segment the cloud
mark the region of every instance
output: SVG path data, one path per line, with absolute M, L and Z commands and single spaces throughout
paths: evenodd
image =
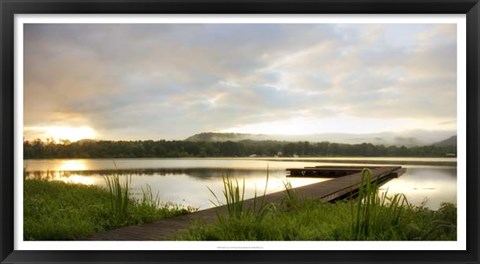
M 360 125 L 362 119 L 375 118 L 375 127 L 381 127 L 382 120 L 406 120 L 422 118 L 438 125 L 456 119 L 456 25 L 442 24 L 316 24 L 101 24 L 27 24 L 25 28 L 25 95 L 24 102 L 25 126 L 64 125 L 93 127 L 105 138 L 139 139 L 144 138 L 184 138 L 199 132 L 228 130 L 237 127 L 249 127 L 254 131 L 257 124 L 273 123 L 277 127 L 288 126 L 288 120 L 296 119 L 301 124 L 331 118 Z M 322 133 L 321 126 L 304 126 L 310 133 Z M 417 130 L 422 122 L 406 122 Z M 345 130 L 346 124 L 337 126 Z

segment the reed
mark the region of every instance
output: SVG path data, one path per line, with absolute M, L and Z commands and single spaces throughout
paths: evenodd
M 239 219 L 243 217 L 254 217 L 257 221 L 261 221 L 268 211 L 269 205 L 265 202 L 269 178 L 269 170 L 267 166 L 267 171 L 265 187 L 262 195 L 259 197 L 255 189 L 253 200 L 247 203 L 245 199 L 245 179 L 243 179 L 241 185 L 237 178 L 233 179 L 227 175 L 228 176 L 222 176 L 223 188 L 222 192 L 224 201 L 210 188 L 207 186 L 208 189 L 215 199 L 209 201 L 216 207 L 225 205 L 227 212 L 228 219 L 224 218 L 223 214 L 217 213 L 219 221 L 224 222 L 230 219 Z
M 216 201 L 209 200 L 216 206 L 220 206 L 225 205 L 227 210 L 228 216 L 231 218 L 239 218 L 244 213 L 244 208 L 245 180 L 243 180 L 242 188 L 239 184 L 238 179 L 232 179 L 228 176 L 222 176 L 223 188 L 223 198 L 225 199 L 225 203 L 223 203 L 213 190 L 207 187 L 211 194 L 212 194 Z M 219 213 L 219 215 L 220 220 L 224 220 Z
M 129 211 L 129 206 L 131 203 L 129 188 L 131 181 L 131 176 L 127 176 L 123 182 L 120 180 L 120 176 L 117 174 L 110 176 L 105 176 L 104 178 L 106 185 L 107 190 L 110 194 L 110 208 L 111 212 L 119 221 L 123 221 L 127 219 Z
M 301 200 L 300 200 L 298 195 L 297 193 L 292 186 L 290 182 L 284 182 L 284 186 L 286 195 L 284 199 L 282 200 L 282 204 L 285 208 L 286 210 L 298 208 L 300 205 Z
M 140 201 L 140 205 L 149 207 L 156 208 L 160 207 L 160 200 L 158 192 L 154 197 L 150 184 L 146 184 L 145 189 L 143 188 L 145 187 L 141 187 L 142 195 L 142 197 Z
M 371 179 L 372 175 L 370 169 L 362 169 L 362 175 L 361 186 L 359 190 L 359 194 L 357 200 L 352 203 L 352 237 L 356 240 L 367 240 L 375 236 L 375 232 L 388 226 L 397 226 L 404 215 L 404 211 L 412 208 L 404 194 L 396 194 L 392 196 L 388 196 L 388 190 L 381 195 L 378 194 L 378 181 Z
M 274 204 L 268 203 L 266 201 L 266 197 L 269 180 L 270 175 L 269 172 L 269 166 L 267 165 L 266 177 L 264 190 L 260 201 L 258 201 L 258 198 L 256 188 L 255 190 L 253 202 L 253 208 L 252 213 L 254 216 L 256 221 L 262 221 L 265 216 L 268 212 L 269 211 L 274 209 Z
M 272 240 L 299 240 L 312 241 L 329 240 L 333 241 L 370 240 L 384 241 L 401 240 L 446 240 L 451 241 L 456 239 L 456 206 L 452 204 L 443 204 L 439 210 L 434 211 L 421 206 L 410 206 L 404 194 L 397 194 L 390 196 L 387 191 L 379 195 L 378 184 L 375 180 L 371 181 L 371 172 L 366 168 L 362 172 L 362 186 L 356 199 L 331 203 L 300 197 L 294 190 L 289 183 L 285 183 L 286 197 L 276 206 L 264 205 L 264 208 L 274 208 L 270 210 L 265 210 L 261 219 L 244 208 L 243 214 L 236 214 L 215 223 L 196 223 L 176 238 L 182 240 L 227 240 L 232 241 L 255 240 L 259 241 Z M 223 186 L 233 186 L 234 192 L 224 190 L 224 194 L 241 193 L 241 187 L 237 180 L 231 185 L 227 184 Z

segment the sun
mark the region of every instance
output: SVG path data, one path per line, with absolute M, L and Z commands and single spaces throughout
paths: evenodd
M 66 140 L 73 142 L 83 139 L 93 139 L 96 137 L 96 133 L 92 128 L 84 126 L 80 127 L 60 126 L 53 126 L 49 127 L 45 127 L 45 134 L 47 138 L 52 138 L 57 141 Z
M 95 130 L 88 126 L 67 126 L 69 125 L 61 126 L 51 126 L 46 125 L 42 126 L 25 126 L 23 130 L 24 130 L 24 137 L 29 140 L 37 139 L 46 140 L 52 139 L 57 142 L 61 142 L 63 140 L 67 140 L 73 142 L 84 139 L 93 139 L 97 138 L 97 134 Z

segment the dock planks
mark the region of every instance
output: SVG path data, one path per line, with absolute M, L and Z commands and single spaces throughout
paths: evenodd
M 217 214 L 226 214 L 226 206 L 220 206 L 181 216 L 164 219 L 154 222 L 136 226 L 129 226 L 97 234 L 84 240 L 134 241 L 155 241 L 170 240 L 179 232 L 186 229 L 195 221 L 202 221 L 206 223 L 211 223 L 217 221 Z M 337 200 L 350 195 L 356 193 L 361 185 L 362 175 L 361 170 L 365 167 L 316 167 L 308 169 L 319 169 L 330 170 L 334 169 L 354 172 L 347 175 L 334 178 L 330 180 L 295 188 L 296 193 L 300 197 L 316 199 L 320 199 L 328 202 Z M 385 182 L 400 175 L 405 172 L 405 169 L 399 166 L 390 166 L 388 167 L 368 167 L 372 173 L 372 181 L 376 180 L 381 183 Z M 268 203 L 280 202 L 286 195 L 286 191 L 282 191 L 266 195 L 265 200 Z M 246 206 L 251 206 L 253 203 L 253 199 L 245 200 Z

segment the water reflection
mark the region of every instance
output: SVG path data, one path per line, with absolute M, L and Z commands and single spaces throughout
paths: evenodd
M 30 171 L 51 171 L 68 170 L 61 166 L 66 163 L 83 164 L 74 170 L 112 170 L 135 169 L 143 170 L 146 169 L 161 169 L 213 168 L 223 168 L 240 169 L 244 168 L 255 169 L 266 169 L 268 165 L 272 169 L 284 169 L 288 167 L 301 167 L 323 165 L 340 165 L 336 161 L 342 160 L 347 161 L 351 159 L 352 163 L 341 163 L 341 165 L 350 166 L 356 166 L 367 165 L 380 166 L 376 164 L 367 161 L 414 161 L 441 162 L 445 161 L 452 162 L 456 161 L 456 158 L 360 158 L 367 162 L 360 164 L 352 162 L 359 158 L 344 157 L 346 158 L 303 158 L 299 161 L 292 158 L 272 158 L 264 159 L 260 158 L 256 159 L 236 158 L 191 158 L 159 159 L 155 158 L 133 159 L 84 159 L 64 160 L 60 159 L 44 160 L 24 160 L 24 168 Z
M 127 159 L 123 160 L 115 160 L 115 164 L 110 160 L 25 160 L 26 177 L 33 178 L 45 178 L 67 182 L 101 186 L 105 185 L 104 176 L 116 174 L 123 178 L 131 177 L 132 194 L 140 198 L 142 186 L 150 185 L 154 194 L 158 193 L 162 201 L 197 207 L 202 209 L 214 206 L 209 202 L 213 198 L 207 187 L 220 196 L 223 188 L 222 177 L 227 176 L 237 178 L 240 182 L 245 178 L 246 197 L 254 197 L 255 191 L 262 194 L 265 187 L 268 166 L 269 178 L 267 193 L 285 190 L 284 184 L 288 181 L 295 187 L 327 180 L 315 178 L 286 178 L 285 168 L 299 168 L 308 166 L 331 165 L 333 163 L 281 161 L 271 161 L 236 159 Z M 391 180 L 381 187 L 381 191 L 386 191 L 390 194 L 397 193 L 404 193 L 410 202 L 419 205 L 427 198 L 426 206 L 435 209 L 439 207 L 441 202 L 456 202 L 457 186 L 456 182 L 457 174 L 455 167 L 424 166 L 407 166 L 407 172 L 399 178 Z
M 424 204 L 426 206 L 433 209 L 439 208 L 442 202 L 447 202 L 456 203 L 457 188 L 456 179 L 457 177 L 455 168 L 420 168 L 408 168 L 406 173 L 400 177 L 392 180 L 388 182 L 379 189 L 382 191 L 388 191 L 388 194 L 401 193 L 405 194 L 409 202 L 416 205 Z
M 190 168 L 188 169 L 146 169 L 116 170 L 99 170 L 79 171 L 75 170 L 71 171 L 66 170 L 56 171 L 26 171 L 26 176 L 29 178 L 44 178 L 48 179 L 54 176 L 69 177 L 73 175 L 94 176 L 128 175 L 143 176 L 157 176 L 186 175 L 193 178 L 207 179 L 208 178 L 237 177 L 245 177 L 256 176 L 263 173 L 266 178 L 267 170 L 249 169 L 241 169 L 221 168 L 217 169 L 207 168 Z M 268 173 L 279 174 L 277 173 L 285 174 L 285 169 L 276 169 L 272 170 L 268 169 Z
M 62 160 L 58 170 L 63 171 L 76 171 L 87 170 L 87 166 L 85 161 L 83 160 Z
M 122 170 L 116 171 L 112 170 L 100 171 L 40 171 L 26 172 L 26 177 L 31 178 L 57 180 L 71 183 L 92 184 L 105 187 L 105 177 L 115 175 L 119 175 L 123 183 L 128 177 L 131 181 L 131 193 L 134 197 L 141 198 L 142 194 L 142 189 L 148 184 L 151 188 L 154 194 L 158 193 L 161 201 L 196 207 L 203 209 L 214 206 L 210 201 L 213 197 L 208 188 L 215 192 L 219 197 L 222 197 L 223 186 L 222 177 L 227 177 L 237 178 L 242 186 L 245 179 L 245 197 L 250 198 L 254 197 L 255 193 L 260 194 L 264 191 L 267 181 L 267 170 L 244 169 L 240 170 L 226 169 L 211 169 L 201 168 L 199 169 L 169 169 L 147 170 Z M 293 187 L 297 187 L 313 183 L 324 181 L 329 179 L 301 178 L 294 178 L 286 179 L 285 170 L 269 170 L 267 193 L 275 192 L 284 190 L 286 182 L 289 182 Z
M 61 181 L 68 183 L 78 184 L 91 185 L 97 185 L 97 177 L 92 177 L 83 174 L 79 174 L 75 172 L 61 171 L 39 171 L 29 172 L 27 171 L 24 175 L 26 179 L 41 179 Z

